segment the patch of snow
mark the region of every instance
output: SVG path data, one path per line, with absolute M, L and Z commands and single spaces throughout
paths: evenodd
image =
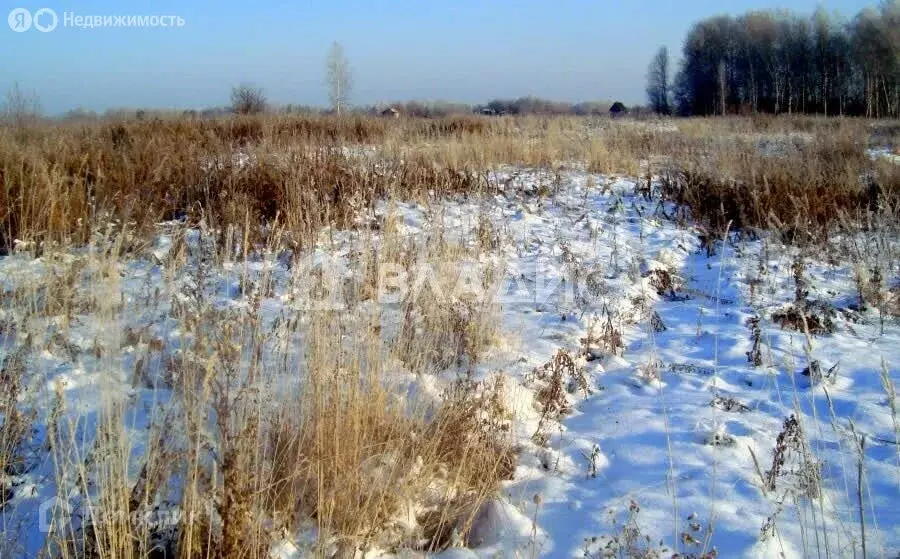
M 496 195 L 420 203 L 379 203 L 376 219 L 395 213 L 399 233 L 410 238 L 427 235 L 439 221 L 448 239 L 473 244 L 482 217 L 498 232 L 500 243 L 472 265 L 497 264 L 504 280 L 497 298 L 501 337 L 472 373 L 479 380 L 501 371 L 505 378 L 504 402 L 513 415 L 511 431 L 521 452 L 514 479 L 504 483 L 502 495 L 484 504 L 471 533 L 472 550 L 448 549 L 440 557 L 550 556 L 569 557 L 595 553 L 625 529 L 638 531 L 671 552 L 698 553 L 717 549 L 720 557 L 804 557 L 828 545 L 832 556 L 852 556 L 859 543 L 854 432 L 867 435 L 865 494 L 869 552 L 883 557 L 900 549 L 900 473 L 892 420 L 878 372 L 886 361 L 892 381 L 900 383 L 900 325 L 889 319 L 882 336 L 876 311 L 859 312 L 853 322 L 838 313 L 835 334 L 813 338 L 811 349 L 804 334 L 779 328 L 771 319 L 772 311 L 794 300 L 790 250 L 771 239 L 747 241 L 730 238 L 712 258 L 698 251 L 697 230 L 680 227 L 663 214 L 673 208 L 636 196 L 634 180 L 569 170 L 548 196 L 536 196 L 552 179 L 542 172 L 509 168 L 493 173 Z M 242 263 L 214 271 L 206 286 L 191 286 L 188 277 L 165 278 L 174 241 L 162 233 L 147 257 L 114 263 L 120 280 L 110 301 L 123 301 L 127 310 L 116 325 L 87 312 L 69 325 L 70 350 L 50 344 L 30 358 L 31 382 L 41 388 L 39 431 L 45 428 L 54 390 L 62 390 L 86 441 L 94 438 L 101 385 L 125 406 L 129 432 L 139 449 L 147 446 L 147 427 L 169 392 L 161 386 L 162 364 L 155 361 L 141 384 L 130 378 L 140 354 L 158 339 L 177 349 L 182 333 L 169 315 L 171 301 L 187 302 L 191 287 L 210 290 L 215 306 L 230 310 L 245 305 Z M 804 495 L 795 475 L 777 479 L 775 491 L 764 484 L 779 434 L 791 415 L 797 417 L 820 470 L 818 495 Z M 41 505 L 56 495 L 50 460 L 44 452 L 27 472 L 15 477 L 16 490 L 8 508 L 23 522 L 20 538 L 27 556 L 44 544 L 36 523 Z M 590 391 L 573 386 L 566 395 L 572 409 L 557 421 L 543 422 L 533 373 L 562 349 L 576 355 Z M 304 304 L 291 283 L 298 265 L 268 253 L 246 265 L 251 281 L 271 273 L 275 292 L 261 297 L 265 326 L 271 328 L 282 310 Z M 806 270 L 811 297 L 846 307 L 856 289 L 849 263 L 830 264 L 809 257 Z M 459 371 L 442 371 L 420 378 L 403 371 L 401 364 L 389 363 L 399 395 L 412 401 L 435 400 Z M 62 268 L 64 263 L 15 255 L 0 259 L 0 280 L 6 290 Z M 355 231 L 330 231 L 310 256 L 310 261 L 334 263 L 343 278 L 350 274 Z M 766 364 L 756 368 L 746 357 L 752 346 L 748 320 L 759 316 Z M 685 282 L 678 295 L 657 292 L 647 274 L 662 269 Z M 585 343 L 608 325 L 621 335 L 622 351 L 605 351 Z M 272 547 L 273 557 L 303 557 L 303 534 L 290 534 Z M 815 359 L 827 370 L 839 363 L 835 378 L 815 383 L 801 372 Z M 89 350 L 97 338 L 124 350 L 112 359 L 96 359 Z M 200 247 L 203 235 L 195 231 L 185 239 L 189 246 Z M 369 465 L 373 481 L 390 462 Z M 12 339 L 1 339 L 0 359 L 12 349 Z M 655 312 L 665 329 L 652 326 Z

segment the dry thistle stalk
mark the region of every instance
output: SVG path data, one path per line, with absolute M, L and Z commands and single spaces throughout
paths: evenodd
M 755 366 L 761 366 L 763 362 L 761 349 L 762 341 L 762 331 L 760 325 L 760 318 L 757 316 L 748 319 L 747 324 L 750 329 L 752 347 L 747 353 L 748 362 L 752 363 Z

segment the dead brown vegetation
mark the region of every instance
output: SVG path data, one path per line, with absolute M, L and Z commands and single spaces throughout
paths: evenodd
M 388 191 L 412 195 L 440 192 L 471 192 L 483 186 L 484 171 L 495 164 L 554 166 L 581 161 L 594 171 L 637 173 L 643 164 L 662 177 L 662 193 L 719 232 L 729 221 L 735 228 L 774 227 L 790 240 L 822 235 L 842 213 L 896 208 L 900 182 L 899 166 L 869 160 L 863 152 L 869 140 L 897 144 L 896 127 L 852 119 L 745 117 L 672 121 L 612 121 L 582 118 L 450 116 L 436 119 L 412 118 L 389 121 L 373 117 L 243 115 L 216 119 L 181 118 L 36 125 L 26 128 L 0 127 L 0 247 L 9 251 L 17 239 L 43 247 L 49 243 L 84 243 L 98 223 L 118 222 L 140 231 L 163 219 L 184 218 L 223 223 L 281 219 L 297 232 L 298 239 L 326 222 L 343 223 L 351 208 L 358 209 Z

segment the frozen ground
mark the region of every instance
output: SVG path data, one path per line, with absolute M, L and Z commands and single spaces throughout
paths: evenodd
M 507 170 L 494 177 L 501 187 L 492 198 L 382 205 L 379 217 L 395 215 L 405 236 L 423 235 L 441 223 L 446 233 L 470 242 L 486 218 L 497 241 L 481 260 L 502 266 L 504 280 L 497 299 L 502 326 L 500 339 L 479 364 L 475 376 L 506 375 L 505 398 L 521 454 L 514 478 L 504 485 L 502 497 L 486 506 L 473 532 L 474 549 L 446 551 L 445 557 L 605 557 L 606 552 L 732 557 L 860 556 L 862 505 L 869 556 L 896 557 L 900 551 L 900 446 L 885 381 L 900 382 L 900 328 L 895 317 L 854 309 L 856 286 L 849 262 L 805 256 L 806 298 L 829 303 L 834 333 L 809 336 L 777 325 L 772 316 L 795 301 L 794 252 L 774 241 L 729 239 L 708 251 L 700 248 L 697 229 L 677 225 L 672 208 L 638 195 L 633 180 L 570 171 L 556 178 L 526 171 Z M 40 414 L 28 465 L 8 475 L 14 493 L 3 509 L 4 521 L 20 538 L 14 553 L 30 556 L 43 544 L 38 519 L 42 506 L 58 492 L 43 438 L 55 391 L 62 390 L 86 442 L 94 436 L 100 386 L 126 404 L 125 420 L 140 450 L 153 405 L 168 398 L 168 391 L 132 379 L 135 362 L 151 338 L 177 343 L 179 333 L 161 291 L 186 290 L 189 279 L 166 280 L 166 263 L 173 242 L 164 227 L 148 255 L 115 264 L 117 292 L 96 297 L 123 301 L 122 324 L 108 325 L 94 313 L 75 311 L 74 320 L 51 317 L 29 329 L 44 332 L 43 349 L 27 359 L 26 370 Z M 547 383 L 535 371 L 565 349 L 588 381 L 586 387 L 568 378 L 565 414 L 545 414 L 535 397 Z M 0 259 L 0 283 L 11 290 L 85 255 L 74 253 L 65 258 L 33 260 L 23 254 Z M 273 253 L 250 263 L 252 274 L 273 274 L 275 290 L 261 302 L 270 318 L 290 304 L 291 270 Z M 206 288 L 221 307 L 241 306 L 240 264 L 215 271 Z M 316 255 L 346 261 L 353 235 L 336 232 L 319 246 Z M 418 381 L 414 393 L 434 397 L 459 371 L 449 370 Z M 302 556 L 301 535 L 287 537 L 272 550 L 281 556 Z M 0 331 L 0 354 L 7 359 L 22 331 Z M 105 347 L 123 348 L 112 360 L 91 349 L 106 340 Z M 754 364 L 751 318 L 758 318 L 758 364 Z M 782 461 L 773 469 L 774 453 L 782 431 Z M 88 299 L 92 286 L 80 284 L 79 293 Z M 200 244 L 201 234 L 193 231 L 187 241 Z M 68 495 L 68 502 L 78 504 L 82 496 Z M 858 461 L 864 455 L 861 485 Z
M 894 163 L 900 164 L 900 153 L 887 147 L 881 147 L 879 148 L 873 148 L 868 150 L 870 157 L 874 159 L 881 158 L 885 159 Z

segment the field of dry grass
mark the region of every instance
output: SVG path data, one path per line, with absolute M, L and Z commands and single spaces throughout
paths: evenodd
M 900 146 L 900 124 L 853 119 L 759 117 L 673 120 L 481 117 L 388 120 L 368 117 L 259 116 L 216 119 L 135 120 L 0 128 L 0 259 L 8 258 L 0 276 L 0 499 L 7 543 L 0 545 L 0 555 L 43 554 L 68 557 L 266 557 L 285 534 L 304 534 L 307 555 L 347 557 L 370 550 L 436 551 L 466 545 L 485 508 L 514 477 L 521 444 L 510 426 L 515 419 L 504 377 L 473 373 L 504 336 L 497 312 L 492 267 L 479 268 L 475 292 L 442 299 L 426 291 L 382 306 L 387 270 L 399 276 L 432 269 L 431 289 L 450 291 L 467 272 L 455 263 L 482 261 L 495 252 L 505 233 L 483 213 L 465 231 L 434 213 L 413 237 L 392 206 L 414 202 L 426 207 L 443 199 L 486 200 L 510 190 L 521 169 L 538 176 L 529 200 L 550 199 L 573 171 L 632 179 L 655 217 L 698 228 L 701 245 L 712 255 L 721 239 L 767 236 L 809 255 L 827 254 L 854 232 L 894 234 L 900 215 L 900 165 L 869 150 Z M 860 294 L 888 314 L 896 313 L 896 254 L 873 264 L 873 252 L 857 250 Z M 35 476 L 67 502 L 46 512 L 49 522 L 40 539 L 15 524 L 25 485 L 47 498 Z M 564 379 L 582 389 L 574 368 L 548 355 L 537 398 L 543 418 L 561 416 Z M 330 275 L 312 261 L 331 249 L 343 257 L 339 272 Z M 603 354 L 620 351 L 610 314 Z M 415 398 L 415 386 L 440 378 L 429 397 Z M 61 376 L 47 356 L 69 368 Z M 875 268 L 889 276 L 871 280 Z
M 387 195 L 403 198 L 485 190 L 485 171 L 502 164 L 549 170 L 586 163 L 590 170 L 605 173 L 666 174 L 668 194 L 717 223 L 736 220 L 736 225 L 763 227 L 774 222 L 787 228 L 808 222 L 814 229 L 830 223 L 839 211 L 855 211 L 897 195 L 897 166 L 869 161 L 865 150 L 872 138 L 882 145 L 897 146 L 897 123 L 873 123 L 858 119 L 780 118 L 769 117 L 664 121 L 617 121 L 568 118 L 514 118 L 456 117 L 391 121 L 370 117 L 347 118 L 271 116 L 202 120 L 183 119 L 116 122 L 0 129 L 0 168 L 4 201 L 0 222 L 0 247 L 8 251 L 16 240 L 38 246 L 86 242 L 98 224 L 116 223 L 144 235 L 162 220 L 186 217 L 219 227 L 280 221 L 299 243 L 328 222 L 344 226 L 354 213 Z M 859 183 L 861 174 L 870 178 L 868 187 Z M 741 208 L 728 207 L 723 196 Z

